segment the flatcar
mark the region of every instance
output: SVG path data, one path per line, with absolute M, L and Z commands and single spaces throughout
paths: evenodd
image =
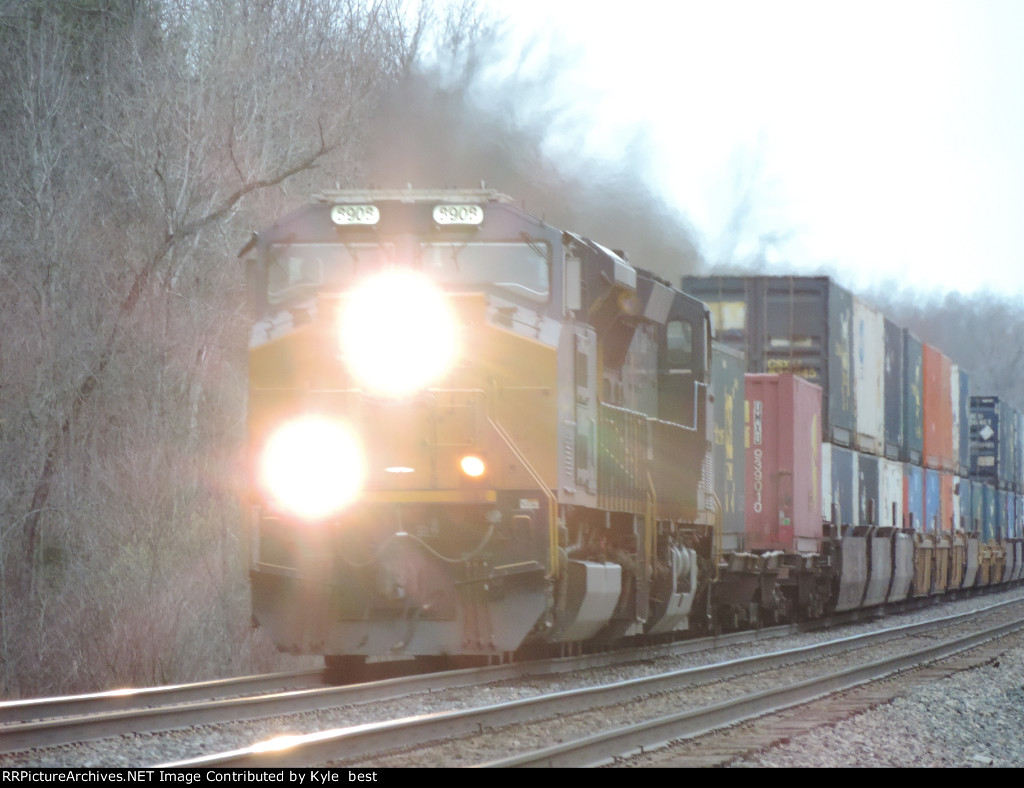
M 1024 566 L 1020 414 L 999 398 L 971 397 L 967 373 L 831 281 L 820 277 L 688 277 L 677 287 L 592 239 L 547 224 L 494 190 L 399 190 L 327 191 L 258 233 L 244 249 L 251 320 L 248 423 L 251 454 L 251 578 L 253 619 L 283 652 L 323 655 L 329 668 L 352 672 L 367 660 L 456 658 L 502 662 L 536 649 L 566 653 L 628 640 L 672 638 L 684 633 L 815 617 L 1018 579 Z

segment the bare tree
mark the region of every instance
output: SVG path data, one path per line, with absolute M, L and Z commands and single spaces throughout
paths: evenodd
M 203 0 L 99 0 L 75 5 L 41 0 L 0 6 L 0 60 L 6 79 L 0 98 L 0 333 L 0 677 L 9 695 L 102 686 L 111 681 L 160 681 L 236 666 L 248 640 L 237 499 L 243 464 L 245 336 L 240 265 L 232 262 L 247 233 L 281 211 L 296 193 L 357 178 L 365 125 L 380 94 L 409 68 L 431 14 L 407 14 L 399 0 L 275 0 L 239 5 Z

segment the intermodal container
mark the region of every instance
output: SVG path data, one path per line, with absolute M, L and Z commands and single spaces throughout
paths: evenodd
M 921 466 L 911 463 L 904 463 L 903 472 L 904 503 L 903 503 L 905 527 L 916 532 L 923 532 L 925 523 L 924 496 L 924 470 Z
M 744 447 L 745 359 L 739 351 L 716 342 L 712 346 L 712 382 L 714 425 L 712 452 L 714 487 L 722 517 L 722 546 L 723 550 L 740 551 L 744 549 L 745 524 L 744 481 L 746 460 Z
M 878 517 L 878 525 L 899 528 L 903 528 L 903 466 L 899 461 L 882 458 L 879 462 L 881 479 L 880 488 L 881 504 Z
M 1015 478 L 1017 433 L 1014 410 L 996 396 L 970 396 L 970 431 L 971 477 L 1005 489 L 1013 486 Z
M 924 442 L 923 463 L 927 467 L 939 470 L 953 470 L 953 429 L 951 383 L 951 360 L 938 349 L 925 343 L 923 349 L 924 417 Z
M 854 375 L 856 431 L 855 444 L 860 451 L 877 455 L 884 454 L 885 430 L 885 321 L 881 312 L 854 296 L 853 301 L 853 327 Z
M 958 503 L 956 529 L 968 533 L 973 532 L 972 505 L 973 485 L 969 478 L 961 477 L 957 481 L 957 487 L 958 491 L 957 496 Z
M 954 472 L 959 470 L 960 450 L 960 382 L 959 366 L 950 361 L 950 388 L 951 410 L 951 432 L 953 467 Z
M 863 453 L 857 453 L 858 479 L 857 489 L 858 507 L 858 525 L 879 525 L 881 498 L 881 480 L 879 464 L 879 458 L 871 454 Z
M 970 472 L 970 375 L 966 369 L 959 367 L 959 380 L 957 404 L 958 444 L 958 466 L 957 471 L 960 476 L 967 476 Z
M 993 529 L 996 538 L 1001 539 L 1007 538 L 1008 534 L 1008 529 L 1007 514 L 1009 507 L 1008 498 L 1011 498 L 1013 494 L 1003 490 L 995 490 L 995 518 L 996 524 Z
M 924 522 L 925 526 L 923 530 L 927 533 L 936 533 L 941 523 L 941 495 L 940 472 L 930 468 L 924 468 Z
M 822 392 L 820 387 L 790 373 L 780 374 L 750 374 L 745 377 L 747 421 L 745 427 L 747 493 L 746 498 L 746 549 L 818 552 L 821 544 L 821 432 Z
M 831 521 L 833 514 L 837 525 L 859 525 L 858 508 L 858 471 L 855 452 L 842 446 L 830 445 L 830 472 L 826 481 L 829 485 L 830 511 L 827 516 Z
M 908 330 L 904 330 L 904 363 L 903 367 L 904 381 L 903 414 L 903 439 L 901 459 L 914 464 L 921 464 L 924 445 L 924 415 L 923 342 Z
M 772 373 L 791 372 L 822 387 L 822 426 L 824 439 L 842 446 L 852 446 L 856 430 L 852 339 L 853 295 L 826 277 L 754 276 L 688 277 L 682 279 L 682 289 L 706 303 L 711 309 L 716 338 L 743 352 L 747 359 L 747 371 L 751 373 Z
M 1017 492 L 1024 492 L 1024 413 L 1018 410 L 1014 409 L 1016 418 L 1015 423 L 1015 440 L 1014 445 L 1015 467 L 1016 473 L 1013 481 L 1014 483 L 1013 489 Z
M 903 459 L 904 426 L 903 428 L 905 383 L 904 376 L 904 329 L 889 319 L 884 320 L 884 336 L 885 352 L 884 359 L 885 381 L 884 390 L 885 432 L 885 443 L 884 456 L 892 460 Z
M 938 525 L 941 532 L 952 533 L 954 529 L 956 507 L 955 494 L 955 475 L 950 472 L 940 472 L 940 507 Z
M 984 490 L 986 483 L 972 479 L 971 483 L 970 522 L 970 526 L 967 530 L 981 537 L 984 532 L 985 522 L 984 513 L 985 495 Z
M 982 540 L 989 543 L 1000 536 L 999 521 L 997 515 L 999 490 L 991 484 L 982 484 Z

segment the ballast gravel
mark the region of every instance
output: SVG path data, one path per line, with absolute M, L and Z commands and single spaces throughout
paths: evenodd
M 905 696 L 840 722 L 791 738 L 788 742 L 731 762 L 732 767 L 1000 767 L 1024 766 L 1024 647 L 1009 650 L 993 664 L 962 672 L 908 692 Z M 677 657 L 657 664 L 622 666 L 548 680 L 533 688 L 528 680 L 512 686 L 479 687 L 467 692 L 453 691 L 411 697 L 365 707 L 353 706 L 327 713 L 303 714 L 285 723 L 290 732 L 308 731 L 439 711 L 446 708 L 483 705 L 516 697 L 529 697 L 540 691 L 554 691 L 778 650 L 782 645 L 777 641 Z M 244 746 L 281 733 L 281 720 L 265 720 L 184 731 L 140 735 L 0 756 L 0 768 L 35 766 L 116 766 L 145 767 Z M 997 602 L 1022 597 L 1021 588 L 947 605 L 907 615 L 822 632 L 808 633 L 785 639 L 786 647 L 796 647 L 895 624 L 911 623 L 989 606 Z M 477 763 L 470 748 L 446 763 L 430 763 L 436 766 L 462 766 Z
M 929 685 L 919 686 L 892 701 L 842 721 L 796 737 L 754 756 L 732 762 L 731 767 L 819 768 L 831 767 L 958 768 L 1000 767 L 1005 769 L 1024 765 L 1024 648 L 1013 648 L 991 664 L 958 673 Z

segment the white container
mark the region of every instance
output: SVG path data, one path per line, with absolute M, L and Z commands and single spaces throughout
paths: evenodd
M 885 401 L 884 396 L 885 374 L 885 346 L 884 315 L 858 298 L 853 298 L 853 320 L 854 390 L 856 429 L 856 446 L 861 451 L 880 456 L 884 454 Z

